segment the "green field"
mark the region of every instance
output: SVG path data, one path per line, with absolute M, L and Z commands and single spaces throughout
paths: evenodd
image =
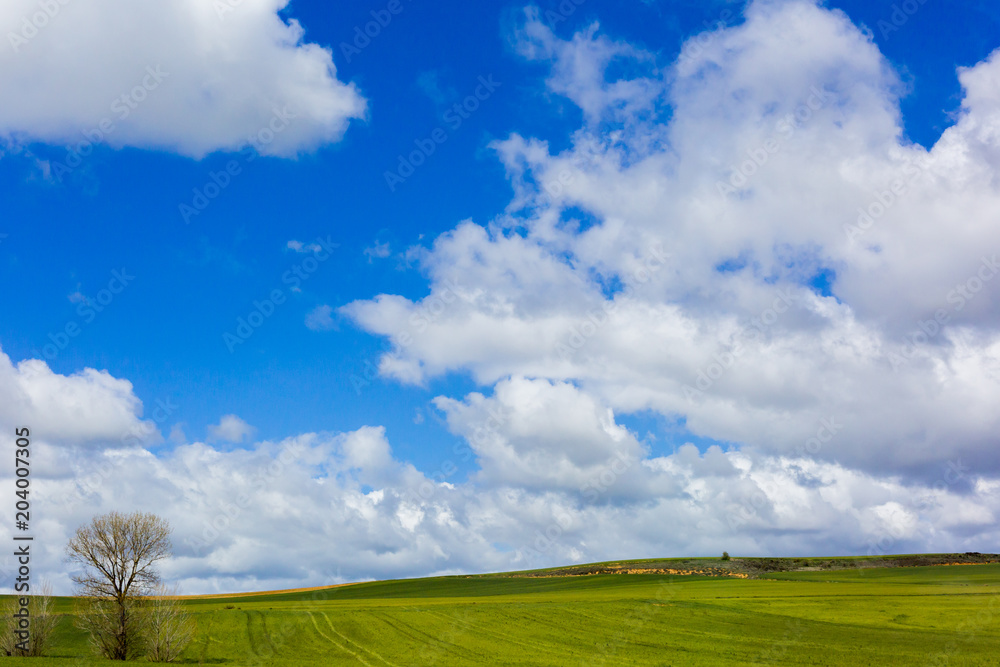
M 1000 564 L 782 572 L 751 579 L 650 574 L 598 574 L 590 576 L 533 577 L 515 576 L 450 577 L 369 583 L 312 592 L 190 600 L 186 603 L 197 621 L 198 634 L 179 662 L 190 664 L 267 665 L 703 665 L 1000 665 Z M 83 635 L 72 626 L 72 599 L 59 598 L 56 611 L 64 612 L 51 659 L 0 658 L 0 664 L 30 660 L 30 664 L 120 664 L 88 658 Z

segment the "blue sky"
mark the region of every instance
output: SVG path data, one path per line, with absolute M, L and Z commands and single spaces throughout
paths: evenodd
M 661 397 L 694 383 L 699 366 L 649 360 L 648 395 L 630 390 L 630 372 L 602 377 L 640 344 L 669 334 L 637 324 L 633 344 L 613 345 L 570 372 L 510 351 L 493 358 L 455 325 L 456 337 L 438 350 L 421 343 L 408 359 L 430 370 L 409 376 L 383 365 L 408 325 L 375 305 L 377 295 L 395 295 L 417 308 L 443 293 L 455 253 L 490 264 L 471 247 L 440 248 L 465 220 L 570 255 L 581 276 L 626 280 L 627 268 L 609 259 L 593 260 L 542 233 L 540 205 L 523 206 L 513 147 L 511 136 L 547 142 L 547 158 L 522 158 L 534 164 L 579 150 L 588 137 L 608 149 L 622 145 L 621 171 L 655 153 L 641 138 L 660 143 L 663 155 L 685 154 L 672 130 L 699 141 L 684 111 L 675 63 L 686 40 L 712 29 L 736 39 L 745 21 L 743 2 L 596 1 L 539 3 L 536 15 L 516 3 L 400 0 L 398 14 L 386 14 L 388 2 L 247 2 L 216 18 L 221 35 L 250 11 L 301 24 L 298 45 L 274 41 L 255 47 L 261 33 L 247 27 L 244 42 L 225 32 L 238 63 L 243 48 L 263 61 L 270 48 L 286 54 L 318 44 L 332 60 L 334 76 L 310 93 L 307 82 L 292 89 L 290 131 L 256 152 L 241 138 L 271 124 L 285 65 L 253 61 L 201 98 L 185 88 L 222 75 L 182 46 L 136 53 L 132 75 L 100 70 L 103 57 L 129 62 L 129 47 L 87 55 L 109 37 L 96 22 L 81 21 L 79 83 L 72 91 L 46 79 L 46 31 L 67 30 L 73 5 L 15 53 L 0 58 L 5 85 L 52 87 L 46 107 L 0 113 L 0 234 L 0 349 L 13 363 L 42 358 L 55 375 L 70 377 L 91 368 L 130 383 L 148 421 L 158 400 L 176 406 L 143 446 L 166 462 L 174 451 L 200 443 L 225 452 L 311 433 L 343 434 L 381 425 L 395 459 L 429 475 L 449 460 L 459 467 L 449 482 L 545 491 L 542 482 L 490 476 L 484 457 L 456 457 L 470 437 L 450 400 L 470 405 L 469 393 L 491 396 L 505 380 L 525 378 L 576 387 L 632 435 L 646 460 L 665 460 L 687 442 L 704 456 L 714 444 L 726 452 L 769 451 L 764 442 L 794 440 L 813 427 L 814 415 L 796 422 L 797 409 L 853 409 L 842 398 L 770 399 L 769 389 L 741 384 L 713 409 L 718 421 Z M 992 2 L 913 2 L 909 15 L 893 2 L 829 2 L 817 16 L 842 18 L 884 58 L 874 69 L 838 54 L 868 76 L 883 68 L 899 77 L 877 89 L 884 99 L 877 105 L 839 82 L 840 128 L 878 116 L 864 109 L 897 109 L 902 149 L 929 150 L 960 120 L 964 95 L 956 70 L 977 66 L 997 48 L 1000 11 Z M 678 305 L 705 336 L 726 317 L 744 321 L 772 282 L 753 276 L 754 268 L 833 300 L 889 343 L 933 310 L 915 294 L 902 313 L 889 296 L 857 291 L 864 280 L 927 291 L 905 271 L 891 278 L 850 255 L 833 251 L 825 235 L 762 232 L 746 242 L 731 283 L 664 285 L 654 302 Z M 543 318 L 529 296 L 560 301 L 559 282 L 519 274 L 520 296 L 503 293 L 501 276 L 518 274 L 505 259 L 489 279 L 471 273 L 461 288 L 495 297 L 520 324 L 507 334 L 513 342 Z M 106 90 L 127 91 L 156 63 L 169 74 L 79 165 L 64 171 L 71 146 L 113 112 Z M 556 218 L 583 217 L 580 229 L 633 225 L 635 198 L 623 183 L 609 187 L 607 207 L 581 196 L 560 201 Z M 620 79 L 668 91 L 633 114 L 633 88 L 618 100 L 621 110 L 589 120 L 586 84 L 600 89 Z M 559 69 L 560 50 L 592 38 L 614 52 L 596 78 L 581 81 Z M 791 386 L 800 381 L 845 397 L 852 391 L 833 366 L 810 371 L 780 359 L 769 366 Z M 873 476 L 894 474 L 894 452 L 825 454 L 824 462 Z M 202 570 L 185 574 L 193 586 L 250 586 L 309 577 L 309 572 L 267 578 L 260 567 L 224 581 Z M 874 120 L 869 140 L 844 144 L 840 174 L 868 168 L 858 146 L 869 146 L 872 160 L 886 157 L 876 141 L 894 134 Z M 816 275 L 799 278 L 781 271 L 814 262 L 809 252 L 775 270 L 761 249 L 789 243 L 816 249 Z M 947 421 L 901 427 L 866 444 L 865 428 L 852 433 L 861 451 L 902 433 L 929 449 Z M 245 341 L 228 346 L 225 337 L 276 291 L 282 300 Z M 898 462 L 912 484 L 931 485 L 949 454 Z M 955 324 L 992 341 L 994 311 L 982 299 Z M 387 183 L 386 173 L 428 140 L 435 150 L 401 182 Z M 989 458 L 985 426 L 957 436 L 969 446 L 954 455 L 981 463 Z M 407 574 L 494 567 L 498 561 L 457 559 L 451 564 L 418 561 Z M 671 246 L 672 257 L 708 259 L 716 234 Z M 234 415 L 254 429 L 244 438 L 211 435 L 224 415 Z M 392 17 L 362 49 L 347 49 L 374 13 Z M 941 267 L 932 234 L 920 238 L 912 262 Z M 786 335 L 819 337 L 825 326 L 802 314 Z M 323 94 L 356 106 L 333 120 L 318 111 Z M 885 405 L 870 416 L 875 423 L 907 421 L 900 405 Z M 856 552 L 865 543 L 841 544 L 830 534 L 807 548 Z M 214 181 L 226 184 L 195 216 L 189 207 Z M 94 453 L 104 444 L 84 436 L 66 438 L 66 447 Z M 943 524 L 912 537 L 914 546 L 938 545 Z M 351 577 L 378 576 L 405 570 L 353 565 Z M 987 249 L 992 230 L 968 231 L 967 245 Z M 738 87 L 718 95 L 719 110 L 744 98 Z M 747 38 L 778 44 L 788 36 L 763 29 Z M 783 545 L 750 536 L 747 549 L 767 552 Z M 458 117 L 453 109 L 479 90 L 475 110 Z M 683 374 L 674 390 L 660 385 L 657 374 Z M 32 3 L 4 18 L 14 31 Z M 843 191 L 832 185 L 811 198 L 816 203 Z M 212 17 L 201 17 L 203 39 L 212 39 Z M 763 71 L 748 95 L 772 85 Z M 170 97 L 198 101 L 160 110 Z M 337 246 L 328 254 L 311 246 L 319 239 Z M 733 258 L 732 248 L 720 241 L 718 259 Z M 302 267 L 318 267 L 304 279 L 289 278 Z M 867 200 L 843 207 L 846 220 Z M 604 555 L 576 544 L 579 557 Z M 956 354 L 930 341 L 933 354 Z M 792 435 L 781 431 L 784 423 L 800 423 Z M 711 69 L 689 81 L 713 81 Z M 996 382 L 967 379 L 969 389 Z M 584 50 L 566 62 L 587 63 Z M 529 264 L 529 250 L 510 251 Z M 380 486 L 357 479 L 365 493 Z M 814 140 L 812 123 L 798 132 Z
M 579 115 L 562 100 L 545 95 L 540 68 L 513 55 L 506 35 L 521 4 L 409 3 L 359 54 L 343 47 L 384 3 L 355 3 L 349 7 L 294 1 L 282 13 L 303 22 L 307 40 L 332 47 L 340 79 L 355 82 L 372 103 L 368 121 L 355 123 L 343 141 L 292 161 L 266 157 L 249 163 L 211 206 L 185 224 L 178 209 L 231 160 L 245 161 L 240 153 L 217 152 L 198 161 L 159 152 L 103 147 L 59 183 L 40 179 L 24 159 L 0 161 L 5 228 L 3 348 L 13 359 L 46 358 L 57 372 L 69 374 L 88 366 L 130 379 L 144 403 L 166 398 L 179 405 L 174 417 L 191 437 L 205 437 L 205 428 L 224 413 L 251 415 L 261 437 L 272 438 L 307 430 L 347 430 L 372 422 L 385 423 L 401 451 L 417 463 L 433 463 L 433 448 L 454 438 L 433 418 L 414 424 L 434 395 L 463 393 L 476 385 L 461 373 L 434 380 L 427 388 L 403 387 L 371 375 L 386 342 L 339 320 L 337 330 L 317 333 L 302 326 L 307 312 L 322 303 L 336 306 L 384 292 L 419 298 L 428 292 L 421 272 L 393 258 L 369 262 L 363 250 L 387 242 L 394 253 L 436 237 L 464 219 L 487 221 L 502 210 L 512 194 L 502 168 L 490 154 L 489 142 L 515 131 L 550 139 L 557 148 L 578 123 Z M 878 21 L 892 21 L 892 3 L 831 3 L 873 29 L 876 44 L 909 79 L 910 90 L 903 102 L 907 133 L 913 141 L 929 146 L 940 134 L 961 101 L 954 67 L 974 65 L 992 50 L 998 15 L 984 3 L 969 3 L 965 12 L 929 2 L 911 22 L 883 37 Z M 555 27 L 564 36 L 597 20 L 609 34 L 647 46 L 667 62 L 677 54 L 683 39 L 726 17 L 732 26 L 739 22 L 740 3 L 644 3 L 588 1 Z M 222 338 L 273 288 L 289 288 L 280 277 L 303 259 L 285 248 L 290 239 L 310 241 L 327 236 L 340 245 L 336 254 L 247 342 L 230 354 Z M 398 166 L 397 157 L 440 126 L 448 128 L 448 139 L 408 181 L 390 193 L 383 173 Z M 121 267 L 136 275 L 136 281 L 89 325 L 69 296 L 78 292 L 93 298 Z M 492 74 L 502 86 L 454 132 L 442 119 L 443 111 L 474 90 L 479 76 Z M 84 331 L 51 360 L 42 351 L 49 336 L 76 320 Z M 31 143 L 30 151 L 55 162 L 66 157 L 64 146 Z M 435 101 L 420 84 L 433 80 L 446 99 Z M 560 12 L 556 2 L 542 10 Z

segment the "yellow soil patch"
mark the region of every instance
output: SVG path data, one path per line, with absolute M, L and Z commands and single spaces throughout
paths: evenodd
M 171 596 L 167 596 L 167 599 L 191 600 L 198 599 L 223 598 L 236 598 L 294 593 L 316 591 L 349 586 L 359 582 L 312 587 L 285 589 L 266 591 L 219 594 L 187 595 Z
M 599 572 L 590 572 L 577 574 L 573 573 L 541 575 L 517 575 L 522 578 L 559 578 L 577 576 L 589 576 L 623 574 L 667 574 L 681 576 L 703 576 L 737 578 L 746 579 L 751 577 L 747 574 L 721 569 L 706 570 L 692 569 L 648 568 L 616 568 Z

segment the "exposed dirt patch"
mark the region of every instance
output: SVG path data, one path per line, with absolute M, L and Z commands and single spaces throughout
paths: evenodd
M 194 600 L 196 599 L 235 598 L 258 596 L 317 591 L 353 585 L 355 583 L 344 583 L 335 585 L 277 590 L 253 592 L 248 592 L 225 594 L 182 595 L 178 596 L 169 596 L 169 599 Z

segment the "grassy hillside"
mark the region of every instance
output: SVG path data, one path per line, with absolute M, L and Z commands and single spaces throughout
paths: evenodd
M 817 565 L 797 565 L 798 571 L 778 571 L 746 579 L 716 576 L 645 574 L 558 575 L 586 574 L 586 569 L 673 569 L 720 566 L 719 560 L 682 559 L 674 561 L 634 561 L 591 565 L 515 574 L 376 582 L 321 590 L 232 598 L 192 599 L 186 604 L 197 620 L 198 636 L 183 657 L 183 663 L 245 665 L 736 665 L 997 665 L 1000 642 L 1000 564 L 880 568 L 815 569 Z M 71 626 L 71 600 L 60 599 L 59 608 L 65 615 L 52 658 L 31 660 L 32 665 L 79 664 L 86 651 L 82 635 Z M 88 658 L 85 664 L 105 664 Z

